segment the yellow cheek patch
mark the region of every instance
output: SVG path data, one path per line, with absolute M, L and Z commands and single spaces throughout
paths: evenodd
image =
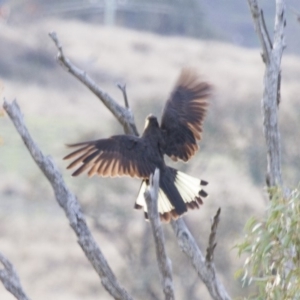
M 147 118 L 145 122 L 144 130 L 148 127 L 149 123 L 149 119 Z

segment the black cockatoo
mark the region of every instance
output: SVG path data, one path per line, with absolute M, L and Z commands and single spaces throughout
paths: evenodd
M 183 68 L 173 91 L 164 108 L 160 124 L 155 116 L 149 115 L 146 119 L 144 131 L 141 137 L 129 135 L 117 135 L 107 138 L 68 145 L 79 149 L 67 155 L 64 159 L 73 159 L 73 161 L 67 168 L 77 167 L 76 171 L 71 175 L 76 176 L 87 170 L 89 176 L 97 175 L 114 177 L 126 175 L 143 179 L 134 208 L 143 208 L 147 219 L 147 208 L 144 198 L 144 193 L 149 181 L 150 174 L 154 173 L 156 167 L 160 170 L 160 186 L 158 202 L 158 209 L 161 219 L 168 222 L 172 218 L 176 219 L 188 210 L 198 208 L 203 203 L 202 198 L 208 195 L 202 188 L 207 182 L 190 176 L 166 165 L 164 159 L 165 154 L 175 160 L 188 161 L 198 150 L 197 142 L 201 139 L 202 127 L 208 104 L 208 100 L 212 93 L 211 85 L 202 80 L 193 69 Z

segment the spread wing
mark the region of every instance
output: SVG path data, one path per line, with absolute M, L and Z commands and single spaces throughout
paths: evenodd
M 211 86 L 207 83 L 202 81 L 194 71 L 190 69 L 183 69 L 180 75 L 177 83 L 171 95 L 164 108 L 161 123 L 161 127 L 165 141 L 165 145 L 164 152 L 174 160 L 180 159 L 186 161 L 192 157 L 198 149 L 197 141 L 201 139 L 202 127 L 208 104 L 208 98 L 210 97 L 212 90 Z
M 76 171 L 71 176 L 76 176 L 88 170 L 88 175 L 92 176 L 96 174 L 107 177 L 108 176 L 112 177 L 126 175 L 133 177 L 144 178 L 148 178 L 150 174 L 154 172 L 155 168 L 155 165 L 147 160 L 147 148 L 145 142 L 141 139 L 137 137 L 128 135 L 117 135 L 109 138 L 68 145 L 68 146 L 80 148 L 63 158 L 66 159 L 74 159 L 72 163 L 67 168 L 69 169 L 77 167 Z

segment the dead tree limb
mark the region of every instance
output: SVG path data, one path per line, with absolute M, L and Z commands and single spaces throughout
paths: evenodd
M 181 249 L 191 260 L 192 265 L 199 277 L 205 284 L 211 296 L 215 300 L 229 300 L 231 299 L 222 283 L 218 279 L 213 261 L 207 263 L 204 256 L 198 246 L 194 238 L 186 226 L 186 225 L 181 218 L 176 221 L 171 221 L 171 224 L 174 231 L 178 240 L 179 245 Z
M 165 246 L 165 241 L 163 231 L 161 224 L 157 207 L 158 194 L 159 190 L 159 178 L 160 174 L 158 169 L 156 169 L 154 175 L 150 175 L 150 183 L 149 187 L 145 192 L 145 198 L 148 210 L 148 215 L 151 226 L 154 239 L 155 243 L 156 253 L 161 279 L 164 294 L 166 300 L 171 300 L 175 299 L 174 289 L 173 287 L 172 270 L 171 261 L 168 257 L 166 253 Z
M 16 299 L 21 300 L 30 300 L 25 293 L 21 285 L 21 283 L 17 273 L 14 267 L 10 261 L 1 253 L 0 254 L 0 261 L 5 269 L 0 269 L 0 279 L 5 287 L 11 294 L 15 296 Z
M 225 288 L 218 278 L 214 266 L 211 271 L 207 271 L 205 264 L 205 259 L 202 253 L 182 218 L 177 219 L 179 220 L 172 221 L 172 226 L 181 249 L 189 258 L 199 277 L 205 284 L 211 296 L 215 300 L 231 300 Z M 73 65 L 67 57 L 63 53 L 62 47 L 55 33 L 49 33 L 50 36 L 58 49 L 58 60 L 64 69 L 66 69 L 77 78 L 85 85 L 90 88 L 91 82 L 96 86 L 95 82 L 83 71 Z M 99 98 L 107 107 L 123 126 L 125 132 L 134 135 L 139 135 L 134 122 L 134 118 L 132 117 L 131 121 L 127 118 L 127 114 L 123 107 L 121 110 L 115 102 L 108 106 L 106 103 L 106 99 L 99 97 Z M 111 103 L 116 101 L 108 96 Z M 93 89 L 99 90 L 98 86 Z M 82 76 L 78 76 L 78 74 L 82 74 Z M 124 115 L 121 114 L 124 110 Z M 102 93 L 107 94 L 102 91 Z M 132 122 L 134 123 L 127 123 Z
M 257 0 L 247 0 L 250 8 L 255 27 L 262 49 L 262 54 L 263 60 L 266 66 L 264 77 L 264 88 L 262 102 L 264 132 L 267 148 L 267 186 L 282 186 L 281 161 L 280 136 L 278 122 L 278 105 L 280 101 L 281 63 L 282 53 L 285 48 L 284 31 L 286 24 L 285 9 L 285 0 L 276 0 L 276 11 L 273 41 L 270 41 L 269 35 L 265 24 L 262 11 L 259 7 Z
M 209 266 L 213 261 L 214 250 L 215 250 L 217 244 L 216 242 L 216 238 L 217 228 L 220 221 L 220 217 L 221 209 L 220 207 L 217 212 L 212 221 L 211 230 L 211 232 L 209 238 L 209 243 L 206 254 L 206 264 Z
M 138 135 L 138 132 L 135 123 L 133 114 L 129 108 L 120 106 L 113 98 L 101 89 L 89 75 L 84 71 L 75 66 L 68 58 L 64 55 L 62 46 L 59 41 L 55 32 L 51 32 L 49 35 L 55 44 L 58 50 L 57 59 L 64 68 L 80 81 L 94 93 L 112 113 L 120 123 L 123 127 L 126 134 L 131 134 Z
M 70 192 L 63 179 L 61 174 L 50 157 L 43 154 L 31 136 L 24 122 L 22 114 L 16 100 L 11 105 L 4 100 L 3 108 L 7 113 L 21 137 L 33 159 L 49 181 L 54 191 L 57 202 L 63 209 L 69 221 L 70 225 L 74 231 L 78 239 L 78 242 L 85 254 L 99 276 L 104 287 L 115 299 L 122 300 L 131 300 L 132 298 L 122 286 L 118 282 L 114 274 L 101 251 L 90 231 L 86 223 L 86 221 L 81 208 L 74 194 Z
M 129 105 L 128 100 L 126 89 L 126 84 L 123 84 L 123 85 L 119 83 L 118 82 L 117 86 L 121 91 L 123 95 L 124 102 L 126 109 L 129 109 Z M 138 133 L 135 134 L 138 135 Z

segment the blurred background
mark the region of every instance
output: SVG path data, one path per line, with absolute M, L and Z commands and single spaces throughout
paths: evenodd
M 242 238 L 245 221 L 252 215 L 262 216 L 268 201 L 265 188 L 266 152 L 262 127 L 261 102 L 264 68 L 260 54 L 260 48 L 246 0 L 231 0 L 224 2 L 213 0 L 168 0 L 152 1 L 136 0 L 84 1 L 58 0 L 50 1 L 0 0 L 0 96 L 10 101 L 17 99 L 33 137 L 45 154 L 50 155 L 63 173 L 64 178 L 81 203 L 95 237 L 122 285 L 137 299 L 162 299 L 153 243 L 149 225 L 144 221 L 142 212 L 132 210 L 141 182 L 128 178 L 71 178 L 62 157 L 69 153 L 64 144 L 122 133 L 122 128 L 97 98 L 85 87 L 59 66 L 55 59 L 57 51 L 48 33 L 55 30 L 66 54 L 79 67 L 84 70 L 106 91 L 122 104 L 122 95 L 115 84 L 126 83 L 130 105 L 134 113 L 138 129 L 142 132 L 145 117 L 151 112 L 159 116 L 182 67 L 192 66 L 214 85 L 215 91 L 204 126 L 204 133 L 200 151 L 188 164 L 180 163 L 173 166 L 192 175 L 209 181 L 208 191 L 210 196 L 199 211 L 189 212 L 184 218 L 204 253 L 210 230 L 210 219 L 220 206 L 222 210 L 215 260 L 219 275 L 231 295 L 237 298 L 250 293 L 234 277 L 235 271 L 243 265 L 243 258 L 238 259 L 234 245 Z M 0 110 L 0 250 L 15 264 L 25 290 L 32 299 L 110 299 L 92 268 L 86 260 L 66 219 L 55 200 L 50 185 L 33 162 L 8 117 Z M 286 47 L 282 63 L 282 96 L 280 106 L 280 125 L 284 184 L 291 188 L 298 184 L 300 166 L 298 125 L 300 117 L 299 91 L 300 67 L 300 24 L 297 19 L 300 8 L 298 0 L 289 0 L 287 9 Z M 179 248 L 169 225 L 164 225 L 168 253 L 173 263 L 175 289 L 178 299 L 210 299 L 206 289 Z M 274 22 L 274 1 L 260 1 L 271 36 Z M 0 299 L 15 299 L 0 285 Z

